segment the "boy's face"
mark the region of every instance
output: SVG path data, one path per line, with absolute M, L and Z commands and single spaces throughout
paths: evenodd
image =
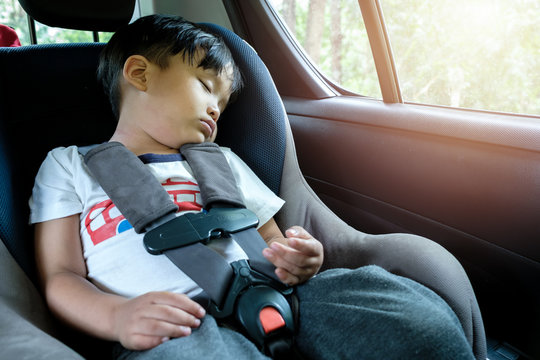
M 230 96 L 232 72 L 232 67 L 227 67 L 219 74 L 214 70 L 197 67 L 202 53 L 196 56 L 192 65 L 184 61 L 181 54 L 171 57 L 168 68 L 162 69 L 154 64 L 150 64 L 151 68 L 148 78 L 145 105 L 152 117 L 143 120 L 144 132 L 154 141 L 171 149 L 178 149 L 186 143 L 201 143 L 205 141 L 214 141 L 217 127 L 216 122 L 227 104 Z

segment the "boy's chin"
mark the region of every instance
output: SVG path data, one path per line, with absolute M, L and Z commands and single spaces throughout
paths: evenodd
M 211 135 L 213 136 L 208 137 L 203 141 L 205 142 L 214 142 L 216 138 L 217 133 L 215 130 L 213 134 Z

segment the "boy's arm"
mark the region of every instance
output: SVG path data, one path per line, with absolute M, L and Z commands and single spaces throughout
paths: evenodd
M 79 214 L 67 217 L 36 224 L 36 255 L 38 270 L 48 305 L 54 314 L 69 325 L 94 336 L 109 340 L 119 341 L 127 348 L 141 350 L 153 347 L 170 338 L 190 335 L 192 327 L 197 327 L 204 314 L 204 309 L 184 295 L 164 292 L 150 293 L 131 299 L 103 292 L 86 279 L 87 273 L 79 233 Z
M 289 285 L 295 285 L 306 281 L 317 273 L 322 265 L 323 259 L 323 247 L 321 243 L 310 235 L 306 230 L 298 226 L 294 226 L 286 231 L 286 237 L 284 237 L 273 218 L 260 228 L 259 232 L 269 247 L 263 250 L 263 255 L 276 266 L 276 274 L 281 281 Z

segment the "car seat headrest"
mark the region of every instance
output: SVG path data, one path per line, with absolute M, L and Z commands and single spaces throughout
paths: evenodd
M 128 23 L 132 17 L 135 5 L 135 0 L 100 0 L 84 1 L 62 0 L 19 0 L 20 4 L 29 15 L 36 20 L 48 26 L 80 30 L 113 32 L 121 26 Z

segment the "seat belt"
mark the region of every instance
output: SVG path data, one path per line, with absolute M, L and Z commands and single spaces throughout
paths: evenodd
M 135 154 L 116 141 L 95 146 L 85 156 L 85 163 L 93 175 L 116 206 L 138 233 L 146 232 L 143 241 L 146 248 L 151 254 L 164 254 L 203 289 L 204 294 L 194 299 L 206 307 L 216 319 L 235 318 L 255 342 L 276 357 L 289 351 L 295 329 L 295 317 L 287 298 L 292 297 L 293 289 L 281 283 L 275 274 L 275 267 L 261 255 L 266 244 L 256 229 L 258 222 L 257 216 L 245 207 L 228 162 L 216 143 L 186 144 L 179 150 L 189 163 L 200 188 L 204 211 L 199 213 L 189 213 L 176 217 L 175 212 L 179 209 L 162 186 Z M 229 237 L 238 243 L 250 259 L 237 261 L 230 264 L 220 255 L 205 245 L 212 239 Z

